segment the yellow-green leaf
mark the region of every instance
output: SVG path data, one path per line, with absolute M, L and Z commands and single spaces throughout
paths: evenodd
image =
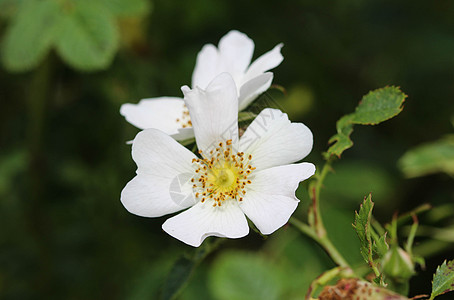
M 103 0 L 105 6 L 115 15 L 121 17 L 132 17 L 141 16 L 145 15 L 150 12 L 152 6 L 150 1 L 146 0 Z
M 443 139 L 434 142 L 421 145 L 405 153 L 398 163 L 400 168 L 407 177 L 416 177 L 439 172 L 444 172 L 454 177 L 454 134 Z
M 30 0 L 24 2 L 20 5 L 16 16 L 8 28 L 5 35 L 2 47 L 2 61 L 7 70 L 15 72 L 28 71 L 37 66 L 48 53 L 52 45 L 59 26 L 60 16 L 60 9 L 56 1 L 46 0 Z
M 108 67 L 112 61 L 118 47 L 118 33 L 113 15 L 106 7 L 97 2 L 81 1 L 73 2 L 74 6 L 69 9 L 64 16 L 56 43 L 57 51 L 66 63 L 77 69 L 85 71 L 91 71 L 104 69 Z

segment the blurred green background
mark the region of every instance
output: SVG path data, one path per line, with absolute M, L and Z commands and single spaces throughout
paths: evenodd
M 303 121 L 314 133 L 314 150 L 305 160 L 322 165 L 322 152 L 327 150 L 327 141 L 335 132 L 335 123 L 342 115 L 352 112 L 361 97 L 370 90 L 396 84 L 408 95 L 403 113 L 379 126 L 357 126 L 352 136 L 355 144 L 334 166 L 335 172 L 327 178 L 322 196 L 323 213 L 334 242 L 353 265 L 361 265 L 358 242 L 351 226 L 355 211 L 365 195 L 372 191 L 377 219 L 388 223 L 395 211 L 405 212 L 427 201 L 437 207 L 419 218 L 426 226 L 424 235 L 416 239 L 421 254 L 430 254 L 425 270 L 411 282 L 411 295 L 430 292 L 430 283 L 435 267 L 445 259 L 453 259 L 453 161 L 452 146 L 446 155 L 429 157 L 429 165 L 435 160 L 441 166 L 408 179 L 399 168 L 398 161 L 406 152 L 424 143 L 434 142 L 453 132 L 454 98 L 454 1 L 238 1 L 100 0 L 85 1 L 81 0 L 0 0 L 0 44 L 2 56 L 0 81 L 0 299 L 159 299 L 160 289 L 172 265 L 181 254 L 193 253 L 194 249 L 170 237 L 160 229 L 165 218 L 149 219 L 129 214 L 120 203 L 120 191 L 133 176 L 136 168 L 127 143 L 138 131 L 119 114 L 121 104 L 159 96 L 181 96 L 180 86 L 189 84 L 197 53 L 205 43 L 215 43 L 232 28 L 244 32 L 256 43 L 254 59 L 283 41 L 284 62 L 274 70 L 274 83 L 286 88 L 286 96 L 274 89 L 267 94 L 295 121 Z M 321 249 L 286 225 L 266 240 L 253 231 L 246 238 L 226 241 L 200 264 L 180 299 L 244 299 L 245 292 L 253 299 L 302 299 L 311 280 L 333 265 Z M 305 183 L 297 192 L 302 202 L 295 215 L 303 220 L 309 204 Z M 444 226 L 452 229 L 437 235 L 433 228 Z

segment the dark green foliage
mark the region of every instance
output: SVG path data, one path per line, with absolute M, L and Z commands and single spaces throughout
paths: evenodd
M 48 54 L 53 47 L 63 60 L 69 65 L 77 70 L 90 71 L 105 69 L 110 65 L 118 49 L 119 43 L 119 34 L 116 22 L 116 17 L 131 17 L 144 16 L 149 10 L 150 4 L 144 0 L 127 1 L 123 0 L 108 1 L 102 0 L 67 0 L 63 1 L 45 0 L 29 0 L 23 1 L 0 3 L 0 8 L 13 7 L 12 19 L 4 39 L 2 60 L 5 67 L 10 71 L 16 72 L 32 70 L 37 67 Z
M 118 115 L 121 104 L 159 96 L 181 96 L 180 86 L 190 83 L 197 53 L 205 43 L 217 44 L 220 37 L 232 29 L 244 31 L 256 42 L 256 57 L 283 41 L 284 62 L 274 71 L 274 82 L 286 88 L 288 95 L 270 91 L 270 96 L 296 121 L 303 121 L 314 133 L 314 150 L 304 161 L 319 163 L 340 116 L 351 113 L 361 97 L 369 91 L 389 85 L 400 86 L 408 96 L 404 112 L 379 126 L 359 126 L 354 134 L 355 147 L 342 154 L 348 174 L 340 182 L 328 180 L 336 177 L 337 163 L 322 189 L 328 230 L 335 231 L 333 241 L 347 259 L 355 255 L 355 266 L 362 259 L 350 224 L 360 196 L 342 192 L 361 190 L 361 196 L 373 192 L 376 218 L 387 223 L 394 211 L 405 212 L 423 203 L 451 205 L 442 210 L 443 219 L 420 219 L 433 229 L 452 225 L 452 178 L 438 173 L 414 179 L 404 179 L 396 167 L 396 162 L 407 151 L 421 144 L 435 141 L 452 132 L 451 118 L 454 113 L 453 1 L 356 1 L 352 2 L 294 1 L 188 1 L 88 0 L 94 7 L 91 13 L 80 12 L 72 4 L 79 0 L 0 0 L 0 46 L 2 63 L 0 75 L 0 299 L 157 299 L 173 263 L 184 252 L 193 250 L 164 233 L 160 227 L 166 218 L 148 219 L 129 214 L 120 203 L 120 191 L 134 175 L 135 168 L 127 142 L 139 131 Z M 229 240 L 201 264 L 179 299 L 213 299 L 211 275 L 228 248 L 255 253 L 268 271 L 280 266 L 284 269 L 285 299 L 300 299 L 313 278 L 334 266 L 324 252 L 310 241 L 294 235 L 286 240 L 280 238 L 291 230 L 285 226 L 265 241 L 254 233 L 243 239 Z M 73 32 L 84 47 L 73 47 L 71 36 L 65 36 L 61 46 L 56 46 L 56 36 L 64 26 L 51 26 L 63 16 L 82 27 Z M 429 294 L 432 271 L 421 271 L 410 286 L 410 295 Z M 303 218 L 310 200 L 303 183 L 297 194 L 301 201 L 295 216 Z M 437 257 L 450 258 L 453 243 L 444 243 Z M 387 247 L 379 239 L 371 248 L 379 254 Z M 429 259 L 426 270 L 434 270 L 443 260 Z M 416 246 L 425 246 L 426 238 L 416 237 Z M 343 133 L 346 137 L 351 129 L 346 121 Z M 379 167 L 371 171 L 371 164 Z

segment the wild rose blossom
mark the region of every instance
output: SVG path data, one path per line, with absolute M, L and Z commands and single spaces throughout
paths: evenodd
M 239 110 L 243 110 L 258 96 L 269 88 L 273 79 L 273 73 L 267 71 L 277 66 L 282 62 L 283 58 L 280 52 L 283 44 L 278 45 L 251 63 L 255 43 L 244 33 L 232 30 L 221 39 L 217 48 L 211 44 L 206 44 L 198 54 L 194 71 L 192 77 L 192 87 L 206 88 L 211 81 L 218 75 L 225 72 L 230 73 L 236 83 L 239 100 Z M 187 108 L 182 98 L 174 97 L 160 97 L 156 98 L 143 99 L 137 104 L 123 104 L 120 111 L 129 123 L 141 129 L 155 128 L 163 131 L 178 140 L 188 139 L 194 136 L 191 119 Z
M 263 234 L 270 234 L 285 224 L 297 207 L 299 201 L 294 195 L 299 183 L 313 175 L 316 167 L 310 163 L 290 164 L 302 159 L 311 151 L 313 140 L 311 131 L 301 123 L 291 123 L 288 119 L 287 115 L 276 109 L 264 109 L 249 126 L 241 137 L 238 136 L 238 95 L 234 80 L 231 75 L 224 73 L 214 79 L 205 90 L 199 88 L 191 89 L 186 86 L 182 88 L 191 119 L 200 156 L 197 156 L 162 131 L 155 129 L 148 129 L 138 133 L 133 142 L 132 149 L 132 156 L 138 167 L 137 174 L 122 191 L 121 200 L 126 209 L 133 214 L 148 217 L 158 217 L 184 210 L 183 212 L 166 220 L 162 226 L 167 233 L 189 245 L 197 247 L 209 236 L 240 238 L 248 234 L 249 228 L 246 217 L 250 219 Z M 172 186 L 176 179 L 184 177 L 186 174 L 186 184 L 181 184 L 177 194 Z

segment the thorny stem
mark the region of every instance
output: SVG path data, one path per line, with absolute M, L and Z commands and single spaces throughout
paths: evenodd
M 332 170 L 331 165 L 331 158 L 325 164 L 320 174 L 317 179 L 315 186 L 311 192 L 312 199 L 314 208 L 313 207 L 313 212 L 315 215 L 315 229 L 319 237 L 323 237 L 327 235 L 326 230 L 323 223 L 321 214 L 320 209 L 320 194 L 323 183 L 328 173 Z
M 293 217 L 290 219 L 290 223 L 298 229 L 304 234 L 316 241 L 328 254 L 335 263 L 342 268 L 351 269 L 350 265 L 348 263 L 332 243 L 328 236 L 322 220 L 319 201 L 321 188 L 322 188 L 324 179 L 331 169 L 331 158 L 325 164 L 319 175 L 317 176 L 315 184 L 310 185 L 310 195 L 312 202 L 309 213 L 309 225 L 308 225 Z

